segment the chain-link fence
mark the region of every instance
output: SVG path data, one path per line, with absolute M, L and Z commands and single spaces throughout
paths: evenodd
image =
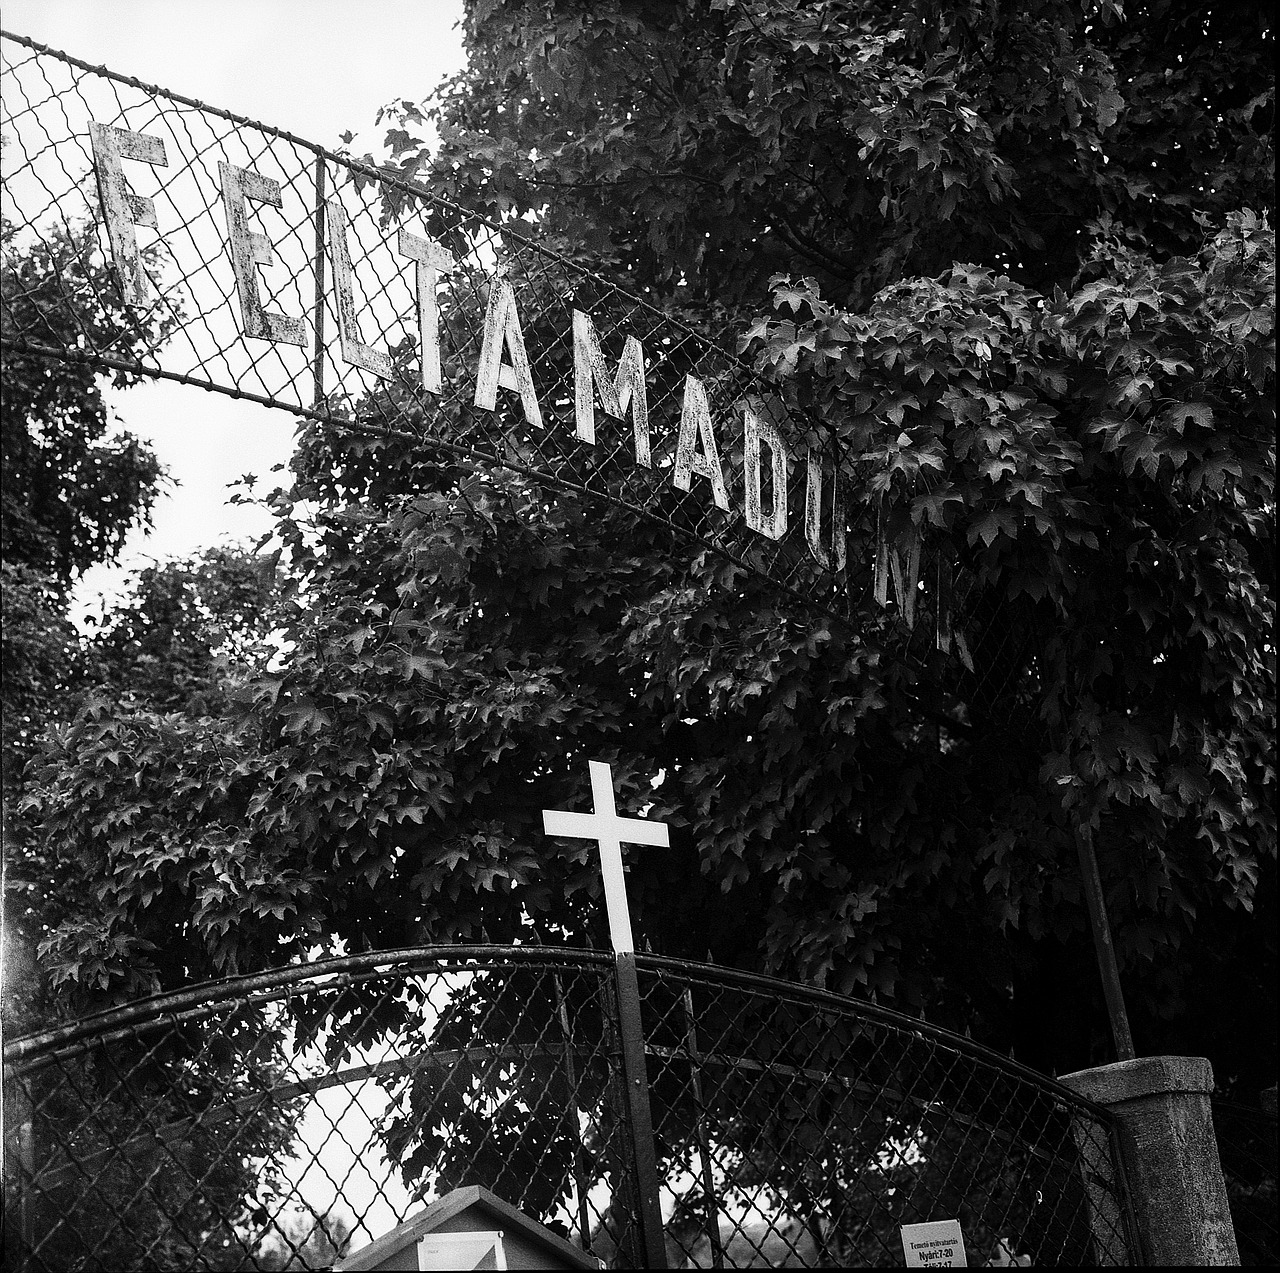
M 902 1263 L 899 1224 L 958 1217 L 972 1263 L 1130 1263 L 1123 1193 L 1107 1115 L 1059 1086 L 965 1040 L 875 1006 L 774 980 L 652 957 L 638 957 L 639 1021 L 630 1019 L 612 955 L 541 948 L 442 947 L 340 959 L 166 995 L 12 1043 L 6 1049 L 6 1266 L 15 1270 L 327 1268 L 457 1186 L 480 1184 L 615 1268 L 645 1264 L 645 1194 L 661 1209 L 656 1248 L 672 1267 L 887 1265 Z M 642 1039 L 654 1134 L 639 1144 L 625 1087 L 627 1035 Z
M 8 34 L 0 38 L 5 221 L 10 252 L 49 252 L 86 239 L 93 259 L 113 269 L 56 275 L 57 296 L 26 289 L 17 271 L 6 271 L 2 338 L 6 349 L 189 383 L 284 409 L 302 417 L 338 451 L 370 435 L 508 470 L 621 505 L 668 528 L 678 542 L 709 548 L 768 584 L 842 620 L 855 618 L 865 638 L 911 664 L 939 658 L 964 685 L 979 667 L 978 692 L 1000 693 L 1026 661 L 1030 617 L 1013 615 L 897 512 L 836 497 L 837 480 L 853 490 L 860 457 L 841 453 L 829 423 L 801 417 L 738 356 L 607 277 L 537 243 L 537 226 L 523 220 L 499 225 L 398 178 L 283 133 Z M 690 407 L 689 376 L 702 384 L 724 474 L 727 507 L 716 506 L 713 480 L 693 469 L 687 493 L 674 483 L 682 415 Z M 761 519 L 769 520 L 781 501 L 790 513 L 777 540 L 747 526 L 744 415 L 747 407 L 779 430 L 791 460 L 779 480 L 767 443 L 753 447 Z M 488 312 L 505 365 L 489 407 L 476 405 Z M 500 337 L 507 328 L 499 280 L 506 279 L 528 360 L 528 381 Z M 577 437 L 575 396 L 581 381 L 593 406 L 595 442 Z M 599 349 L 574 335 L 574 310 L 588 316 Z M 447 253 L 454 263 L 431 274 L 427 242 Z M 641 344 L 643 368 L 625 354 L 632 337 Z M 648 442 L 635 414 L 644 398 Z M 89 310 L 102 322 L 67 321 Z

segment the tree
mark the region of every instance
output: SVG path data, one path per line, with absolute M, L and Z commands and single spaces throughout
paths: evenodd
M 162 823 L 144 799 L 121 802 L 122 789 L 105 780 L 150 765 L 156 738 L 165 742 L 179 768 L 192 767 L 169 795 L 197 823 L 203 806 L 191 798 L 202 776 L 197 757 L 238 757 L 242 751 L 236 698 L 250 675 L 267 665 L 277 650 L 270 637 L 276 602 L 275 561 L 241 549 L 219 547 L 188 560 L 173 560 L 137 569 L 124 596 L 103 609 L 94 636 L 79 642 L 80 683 L 74 710 L 46 727 L 43 752 L 27 774 L 39 784 L 53 757 L 65 757 L 90 740 L 116 739 L 91 783 L 100 820 L 93 836 L 137 821 L 148 843 L 120 892 L 154 911 L 155 932 L 114 943 L 110 958 L 78 970 L 90 984 L 127 974 L 140 951 L 167 969 L 174 985 L 198 978 L 204 967 L 192 967 L 181 946 L 187 900 L 181 889 L 149 889 L 162 862 L 180 863 L 190 848 L 181 832 Z M 119 917 L 114 886 L 100 874 L 100 862 L 41 834 L 9 863 L 11 891 L 28 899 L 13 915 L 34 948 L 58 928 L 81 924 L 105 936 Z M 11 1018 L 40 1020 L 50 1009 L 46 986 L 33 974 L 10 1006 Z M 151 978 L 137 974 L 129 984 L 133 994 L 155 988 Z M 148 783 L 165 781 L 158 769 L 148 776 Z M 20 802 L 17 826 L 27 830 L 22 814 Z M 216 840 L 225 834 L 220 826 L 210 832 Z
M 167 337 L 175 318 L 134 320 L 118 298 L 112 274 L 97 250 L 92 226 L 51 224 L 33 236 L 0 222 L 0 321 L 5 339 L 5 389 L 0 405 L 0 442 L 5 460 L 0 478 L 0 570 L 3 574 L 2 694 L 4 823 L 7 876 L 6 910 L 11 960 L 26 961 L 40 935 L 25 928 L 28 880 L 43 878 L 48 858 L 13 815 L 25 769 L 49 723 L 71 716 L 76 699 L 94 679 L 78 635 L 68 617 L 71 584 L 92 564 L 115 559 L 130 528 L 146 523 L 164 475 L 152 450 L 125 431 L 113 428 L 101 373 L 87 363 L 54 362 L 24 346 L 24 339 L 73 348 L 82 333 L 98 344 L 116 340 L 121 359 L 133 358 Z M 6 1020 L 11 1029 L 40 992 L 34 959 L 25 970 L 9 969 Z M 138 383 L 139 375 L 117 371 L 111 378 L 116 388 Z
M 0 555 L 4 588 L 3 663 L 6 1038 L 50 1023 L 61 1007 L 35 952 L 49 930 L 92 909 L 92 897 L 66 894 L 58 846 L 37 836 L 19 811 L 28 763 L 46 736 L 82 710 L 222 710 L 227 670 L 248 657 L 270 589 L 270 564 L 236 551 L 216 549 L 198 561 L 150 567 L 138 573 L 132 596 L 106 614 L 97 638 L 85 640 L 67 618 L 71 586 L 87 566 L 115 559 L 129 530 L 148 521 L 163 475 L 151 448 L 112 426 L 101 375 L 88 362 L 54 361 L 23 346 L 22 337 L 74 349 L 80 335 L 128 360 L 164 341 L 177 318 L 139 320 L 117 300 L 116 285 L 87 227 L 44 227 L 33 241 L 5 225 L 1 271 L 6 356 L 0 423 L 4 455 Z M 210 1130 L 192 1117 L 215 1102 L 252 1094 L 232 1062 L 235 1045 L 252 1048 L 262 1034 L 245 1021 L 246 1045 L 229 1030 L 221 1049 L 203 1050 L 199 1030 L 173 1031 L 165 1039 L 127 1040 L 62 1057 L 61 1063 L 22 1074 L 6 1063 L 5 1097 L 10 1109 L 35 1110 L 30 1131 L 45 1174 L 26 1200 L 27 1220 L 45 1241 L 38 1258 L 47 1267 L 71 1266 L 88 1256 L 106 1268 L 187 1260 L 194 1250 L 208 1267 L 240 1267 L 257 1237 L 241 1205 L 263 1181 L 255 1156 L 281 1155 L 294 1130 L 288 1106 Z M 6 1210 L 6 1250 L 17 1241 L 20 1208 Z M 140 374 L 115 372 L 116 387 L 135 384 Z M 265 1074 L 273 1059 L 260 1049 Z
M 403 170 L 473 212 L 521 226 L 751 358 L 782 400 L 822 419 L 845 450 L 850 554 L 909 553 L 914 542 L 951 564 L 973 598 L 950 651 L 901 661 L 902 608 L 869 604 L 852 626 L 816 616 L 756 577 L 676 541 L 626 510 L 457 460 L 445 447 L 359 435 L 338 419 L 303 431 L 290 487 L 272 496 L 286 566 L 278 653 L 202 714 L 89 705 L 52 739 L 23 807 L 77 907 L 60 914 L 41 950 L 70 1010 L 173 983 L 345 949 L 484 938 L 604 944 L 597 867 L 587 846 L 542 837 L 540 809 L 585 807 L 587 758 L 613 764 L 621 805 L 672 823 L 673 848 L 634 854 L 630 886 L 638 933 L 660 951 L 758 968 L 893 1000 L 1048 1069 L 1075 1068 L 1109 1056 L 1075 863 L 1074 823 L 1093 826 L 1141 1049 L 1209 1052 L 1220 1076 L 1254 1090 L 1274 1073 L 1274 1043 L 1249 1026 L 1274 993 L 1274 778 L 1268 729 L 1274 718 L 1274 377 L 1268 31 L 1252 8 L 1009 6 L 475 4 L 468 18 L 470 68 L 424 107 L 393 107 L 391 141 Z M 564 304 L 549 277 L 521 296 L 527 339 L 565 377 Z M 444 143 L 430 156 L 408 131 L 431 115 Z M 533 1033 L 551 1022 L 543 1003 L 521 1018 Z M 527 1007 L 466 1003 L 478 1018 Z M 737 1111 L 752 1130 L 777 1111 Z M 390 1134 L 412 1140 L 414 1110 Z M 433 426 L 449 441 L 448 403 Z
M 80 675 L 75 638 L 66 620 L 68 591 L 74 579 L 89 566 L 114 559 L 134 525 L 147 524 L 163 475 L 152 450 L 125 431 L 113 430 L 101 373 L 87 362 L 53 362 L 18 343 L 5 348 L 5 392 L 0 410 L 0 441 L 5 459 L 0 481 L 0 554 L 5 602 L 3 650 L 4 784 L 7 798 L 18 788 L 22 766 L 33 752 L 42 727 Z M 0 281 L 4 335 L 73 349 L 83 333 L 96 346 L 118 337 L 117 356 L 126 361 L 164 340 L 176 320 L 173 316 L 134 321 L 118 297 L 110 271 L 102 261 L 88 226 L 50 226 L 31 242 L 6 221 L 0 227 Z M 110 378 L 117 389 L 139 382 L 139 374 L 117 370 Z
M 213 547 L 190 559 L 172 559 L 135 570 L 124 598 L 105 610 L 87 650 L 95 668 L 95 692 L 109 699 L 154 712 L 206 717 L 224 714 L 241 679 L 274 655 L 271 626 L 276 598 L 276 557 L 262 557 L 241 547 Z
M 1266 7 L 1246 2 L 1202 6 L 1163 0 L 1134 5 L 1046 0 L 1019 6 L 920 3 L 906 6 L 724 0 L 710 4 L 475 4 L 466 17 L 468 67 L 424 105 L 393 102 L 387 139 L 400 171 L 495 219 L 527 215 L 564 251 L 617 267 L 634 288 L 687 303 L 698 326 L 727 324 L 736 336 L 763 305 L 772 274 L 812 275 L 832 302 L 861 310 L 880 288 L 904 278 L 938 275 L 958 260 L 998 267 L 1041 293 L 1067 286 L 1089 258 L 1095 220 L 1160 258 L 1199 250 L 1199 216 L 1220 224 L 1231 210 L 1270 207 L 1273 161 L 1269 132 L 1272 34 Z M 411 133 L 429 117 L 440 129 L 438 154 Z
M 125 701 L 161 711 L 226 705 L 217 695 L 228 662 L 244 661 L 263 612 L 264 563 L 236 550 L 211 549 L 200 561 L 152 566 L 138 572 L 130 597 L 106 616 L 96 639 L 85 641 L 68 620 L 70 588 L 85 568 L 115 559 L 131 529 L 146 525 L 165 477 L 152 449 L 118 426 L 105 397 L 106 378 L 88 362 L 54 361 L 28 347 L 24 340 L 73 349 L 81 337 L 94 347 L 111 346 L 125 363 L 164 343 L 181 317 L 181 312 L 140 318 L 122 304 L 111 268 L 103 261 L 92 226 L 48 226 L 33 237 L 5 222 L 2 233 L 3 326 L 8 346 L 0 423 L 5 461 L 0 486 L 3 510 L 0 562 L 4 572 L 3 687 L 5 820 L 12 954 L 34 946 L 61 914 L 59 889 L 49 887 L 56 859 L 28 840 L 13 808 L 22 793 L 23 770 L 49 726 L 69 720 L 86 697 L 102 704 Z M 11 976 L 6 1012 L 10 1029 L 48 1010 L 34 960 L 22 976 Z M 116 389 L 140 383 L 142 373 L 116 370 L 109 377 Z M 45 900 L 35 911 L 28 905 L 37 889 Z
M 75 880 L 112 880 L 108 907 L 68 918 L 44 946 L 57 977 L 107 995 L 304 954 L 319 942 L 372 947 L 466 937 L 600 940 L 597 870 L 585 846 L 546 842 L 537 811 L 584 801 L 587 757 L 613 762 L 623 802 L 676 825 L 673 849 L 636 855 L 631 886 L 640 930 L 657 949 L 768 969 L 917 1006 L 1048 1069 L 1085 1064 L 1106 1054 L 1071 837 L 1075 818 L 1093 823 L 1142 1047 L 1188 1035 L 1186 960 L 1262 941 L 1245 915 L 1272 896 L 1274 661 L 1264 639 L 1274 612 L 1274 357 L 1268 132 L 1270 31 L 1256 11 L 1153 4 L 1123 13 L 1056 2 L 1014 7 L 475 5 L 468 18 L 470 68 L 425 107 L 393 107 L 391 141 L 403 170 L 478 214 L 531 221 L 540 237 L 747 352 L 788 402 L 818 413 L 849 453 L 850 551 L 908 550 L 913 537 L 957 563 L 983 614 L 960 656 L 909 666 L 889 658 L 901 615 L 871 607 L 854 628 L 817 618 L 732 566 L 674 544 L 630 514 L 396 440 L 358 437 L 337 422 L 308 428 L 275 511 L 293 579 L 279 616 L 288 652 L 246 690 L 243 712 L 195 725 L 87 708 L 51 748 L 26 808 Z M 431 115 L 444 141 L 433 157 L 408 132 Z M 560 311 L 527 320 L 530 346 L 563 321 Z M 1254 1083 L 1273 1061 L 1264 1042 L 1239 1078 Z M 139 810 L 124 830 L 106 825 L 120 807 Z
M 388 140 L 402 172 L 493 220 L 530 218 L 542 239 L 660 301 L 699 329 L 740 338 L 790 398 L 832 424 L 859 465 L 850 502 L 879 509 L 882 540 L 942 544 L 1000 610 L 974 654 L 989 686 L 952 675 L 849 674 L 848 644 L 834 684 L 808 684 L 823 625 L 783 628 L 773 599 L 664 586 L 646 627 L 633 609 L 626 640 L 666 675 L 670 734 L 698 733 L 706 768 L 688 765 L 676 809 L 727 810 L 702 847 L 746 914 L 766 914 L 771 966 L 892 991 L 945 1012 L 962 964 L 1014 998 L 977 993 L 996 1033 L 1046 1068 L 1085 1060 L 1063 1029 L 1074 967 L 1087 966 L 1066 828 L 1073 807 L 1098 824 L 1114 922 L 1144 1015 L 1177 1015 L 1196 959 L 1216 958 L 1241 930 L 1267 945 L 1236 909 L 1273 896 L 1274 833 L 1266 729 L 1274 717 L 1274 656 L 1259 639 L 1274 611 L 1273 305 L 1270 227 L 1253 212 L 1272 207 L 1272 29 L 1261 5 L 1143 5 L 920 6 L 778 5 L 476 5 L 468 13 L 469 67 L 425 105 L 392 104 Z M 811 761 L 828 702 L 854 714 L 827 763 L 763 780 L 756 722 L 798 726 L 785 748 Z M 824 782 L 894 793 L 845 803 L 845 837 L 811 825 L 832 815 L 805 793 Z M 935 910 L 967 900 L 1013 939 L 973 945 Z M 913 919 L 951 949 L 896 955 Z M 995 648 L 1023 625 L 1035 635 L 1012 660 Z M 789 792 L 800 792 L 801 826 L 776 824 Z M 413 133 L 429 117 L 443 141 L 434 155 Z M 944 763 L 920 765 L 930 724 Z M 957 1024 L 979 1007 L 965 992 L 949 1008 Z M 660 763 L 670 755 L 628 738 L 628 746 Z M 752 905 L 758 874 L 780 880 Z M 757 686 L 785 686 L 782 711 Z M 791 316 L 766 316 L 768 292 Z M 658 674 L 633 695 L 657 697 Z M 690 800 L 717 783 L 717 801 Z M 1246 956 L 1238 974 L 1258 989 Z M 689 929 L 677 910 L 669 937 Z

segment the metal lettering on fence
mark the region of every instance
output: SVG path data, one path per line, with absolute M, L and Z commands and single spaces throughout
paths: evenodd
M 901 1263 L 900 1226 L 939 1217 L 959 1218 L 972 1263 L 1132 1263 L 1123 1188 L 1109 1115 L 1066 1089 L 964 1039 L 873 1005 L 765 978 L 644 955 L 634 957 L 636 1003 L 615 995 L 611 956 L 604 952 L 492 947 L 438 947 L 337 959 L 159 997 L 13 1043 L 6 1048 L 6 1267 L 27 1273 L 116 1268 L 227 1269 L 322 1268 L 387 1232 L 424 1204 L 462 1185 L 482 1185 L 614 1267 L 852 1267 Z M 657 1199 L 641 1196 L 639 1169 L 657 1172 Z M 649 1076 L 641 1102 L 625 1089 L 637 1067 Z M 626 1055 L 641 1047 L 643 1067 Z
M 537 227 L 525 221 L 496 224 L 401 180 L 283 133 L 6 34 L 1 38 L 5 214 L 9 252 L 47 249 L 58 234 L 88 237 L 97 261 L 113 263 L 113 294 L 79 298 L 70 279 L 56 296 L 27 294 L 14 275 L 3 300 L 3 344 L 11 350 L 181 381 L 288 410 L 336 437 L 378 436 L 528 475 L 635 511 L 833 616 L 862 619 L 900 657 L 919 659 L 935 648 L 969 663 L 976 632 L 992 621 L 966 577 L 919 542 L 887 544 L 877 510 L 846 501 L 841 486 L 858 457 L 840 454 L 832 429 L 782 411 L 776 392 L 744 362 L 654 305 L 537 241 Z M 87 300 L 112 319 L 105 329 L 44 321 L 49 303 L 74 309 Z

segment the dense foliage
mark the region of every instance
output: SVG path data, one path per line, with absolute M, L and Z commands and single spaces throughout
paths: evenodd
M 52 365 L 46 357 L 9 347 L 4 356 L 4 392 L 0 402 L 0 568 L 3 572 L 3 776 L 6 792 L 12 794 L 46 720 L 61 707 L 83 674 L 74 634 L 65 619 L 72 579 L 91 565 L 113 559 L 133 525 L 146 524 L 162 478 L 152 450 L 127 432 L 113 428 L 101 374 L 87 364 Z M 115 340 L 123 357 L 164 336 L 173 319 L 133 326 L 85 227 L 53 227 L 35 243 L 27 243 L 7 221 L 0 228 L 0 287 L 4 328 L 58 347 L 75 347 L 82 332 L 103 345 Z M 117 388 L 136 382 L 138 377 L 122 372 L 113 377 Z
M 3 454 L 0 565 L 3 570 L 3 733 L 10 976 L 6 1012 L 21 1019 L 40 984 L 30 960 L 43 930 L 60 919 L 61 891 L 49 886 L 55 858 L 15 812 L 27 764 L 49 727 L 70 720 L 86 697 L 108 704 L 122 701 L 189 710 L 211 691 L 217 675 L 213 646 L 227 643 L 209 619 L 246 633 L 245 587 L 257 588 L 258 570 L 240 553 L 216 549 L 200 563 L 175 563 L 143 570 L 130 597 L 110 617 L 96 639 L 85 641 L 68 619 L 72 584 L 91 565 L 115 560 L 131 528 L 147 526 L 164 478 L 154 451 L 122 427 L 107 404 L 106 387 L 127 388 L 141 377 L 121 370 L 107 377 L 87 363 L 53 360 L 15 345 L 5 350 L 0 422 Z M 164 341 L 180 315 L 135 319 L 121 303 L 113 273 L 104 262 L 91 226 L 48 226 L 34 239 L 5 224 L 0 267 L 5 332 L 73 349 L 84 334 L 94 344 L 113 344 L 123 359 Z M 38 911 L 29 904 L 37 887 L 41 896 Z M 195 604 L 200 595 L 213 599 L 212 608 Z
M 200 714 L 226 710 L 228 680 L 261 656 L 272 589 L 272 565 L 240 550 L 212 549 L 193 562 L 173 562 L 141 569 L 124 599 L 104 610 L 95 633 L 87 638 L 68 619 L 72 585 L 87 567 L 116 558 L 130 529 L 146 524 L 164 476 L 152 449 L 119 427 L 107 405 L 104 377 L 88 364 L 52 360 L 18 348 L 6 348 L 0 416 L 4 464 L 2 484 L 4 808 L 4 1009 L 6 1038 L 48 1024 L 60 1007 L 37 948 L 51 928 L 88 917 L 104 931 L 115 919 L 99 893 L 78 889 L 62 870 L 62 849 L 19 811 L 30 770 L 25 767 L 45 738 L 83 712 Z M 48 1267 L 70 1267 L 86 1259 L 86 1234 L 95 1244 L 91 1258 L 103 1267 L 134 1267 L 141 1251 L 154 1264 L 180 1266 L 196 1248 L 206 1268 L 239 1268 L 262 1231 L 244 1212 L 243 1199 L 281 1185 L 262 1169 L 261 1158 L 280 1155 L 293 1136 L 293 1110 L 285 1103 L 210 1131 L 191 1118 L 214 1103 L 253 1095 L 228 1043 L 203 1055 L 195 1033 L 158 1040 L 120 1040 L 18 1078 L 6 1062 L 5 1101 L 40 1111 L 31 1135 L 42 1166 L 41 1188 L 6 1210 L 5 1251 L 16 1245 L 23 1220 L 43 1237 L 39 1258 Z M 175 319 L 140 322 L 128 315 L 88 228 L 44 227 L 34 243 L 5 228 L 0 273 L 5 331 L 74 348 L 81 332 L 127 357 L 164 340 Z M 171 1121 L 184 1132 L 164 1146 L 140 1123 L 148 1108 L 157 1127 Z M 268 1250 L 261 1267 L 285 1267 L 290 1252 Z M 297 1233 L 320 1260 L 335 1248 Z M 268 1073 L 270 1062 L 259 1030 L 250 1036 Z M 73 1146 L 77 1165 L 58 1164 L 63 1149 Z M 112 378 L 118 388 L 139 380 L 123 371 Z M 128 822 L 130 811 L 119 806 L 114 823 Z
M 241 549 L 219 546 L 191 560 L 173 560 L 135 570 L 124 593 L 87 621 L 94 630 L 84 637 L 63 616 L 57 622 L 76 676 L 61 689 L 58 709 L 44 714 L 45 754 L 24 773 L 28 782 L 47 769 L 49 752 L 79 738 L 98 720 L 131 722 L 135 730 L 152 727 L 171 740 L 186 731 L 209 735 L 206 746 L 225 744 L 223 722 L 246 675 L 272 657 L 271 623 L 276 592 L 274 562 Z M 52 969 L 31 958 L 51 927 L 79 922 L 107 932 L 118 919 L 109 882 L 91 874 L 67 873 L 65 851 L 44 833 L 23 844 L 13 839 L 7 847 L 11 968 L 6 1011 L 11 1025 L 41 1020 L 51 1009 L 46 976 Z M 185 920 L 179 899 L 166 895 L 154 909 L 155 923 L 180 941 Z M 128 799 L 103 813 L 92 834 L 127 826 L 145 806 Z M 130 763 L 145 762 L 145 753 L 116 750 L 105 761 L 123 774 Z M 134 947 L 126 942 L 108 967 L 118 976 L 126 968 Z M 33 632 L 48 642 L 47 615 L 29 616 Z M 156 849 L 166 843 L 168 828 L 155 823 L 147 830 Z M 19 814 L 14 829 L 31 832 L 31 824 Z M 162 943 L 153 957 L 166 961 L 166 949 Z
M 820 413 L 858 460 L 847 475 L 851 505 L 876 507 L 893 543 L 924 537 L 976 581 L 991 618 L 958 658 L 911 671 L 890 659 L 893 617 L 873 612 L 852 629 L 815 617 L 724 563 L 679 547 L 633 516 L 418 448 L 312 427 L 295 455 L 293 486 L 273 498 L 289 581 L 274 614 L 287 653 L 242 687 L 234 711 L 119 711 L 92 703 L 53 741 L 26 808 L 80 904 L 59 913 L 42 950 L 73 1003 L 304 955 L 318 946 L 376 947 L 465 938 L 602 941 L 598 872 L 587 845 L 542 837 L 540 809 L 585 807 L 587 758 L 613 763 L 621 805 L 671 822 L 673 849 L 633 851 L 630 884 L 639 933 L 656 948 L 880 994 L 1059 1070 L 1107 1055 L 1077 874 L 1072 824 L 1083 817 L 1095 830 L 1141 1050 L 1204 1051 L 1207 1021 L 1224 1033 L 1266 1001 L 1274 898 L 1274 469 L 1270 30 L 1255 6 L 887 5 L 725 3 L 474 4 L 467 20 L 469 69 L 425 104 L 392 107 L 390 142 L 404 171 L 477 213 L 512 221 L 744 350 L 787 398 Z M 1222 1078 L 1257 1087 L 1275 1066 L 1272 1042 L 1250 1030 L 1256 1050 L 1215 1060 Z M 1237 990 L 1210 1004 L 1187 1003 L 1208 967 Z M 433 154 L 411 131 L 431 116 L 443 142 Z
M 490 217 L 531 216 L 559 247 L 597 264 L 608 259 L 639 288 L 685 299 L 699 323 L 758 314 L 773 273 L 812 274 L 831 302 L 861 310 L 879 289 L 905 278 L 937 275 L 959 260 L 997 267 L 1041 293 L 1071 283 L 1103 226 L 1159 259 L 1198 251 L 1203 218 L 1220 226 L 1229 212 L 1271 204 L 1272 36 L 1265 4 L 1155 1 L 1133 5 L 1079 2 L 858 4 L 837 0 L 505 4 L 483 1 L 468 9 L 468 68 L 425 105 L 393 103 L 388 141 L 401 170 Z M 437 125 L 442 143 L 434 153 L 418 136 L 427 116 Z
M 87 363 L 69 362 L 55 368 L 44 356 L 13 347 L 6 351 L 2 424 L 5 461 L 2 484 L 5 560 L 43 569 L 64 583 L 89 566 L 113 558 L 133 524 L 147 519 L 161 474 L 153 453 L 127 432 L 113 431 L 101 373 Z M 7 223 L 3 229 L 3 314 L 5 327 L 56 348 L 75 348 L 83 337 L 97 346 L 117 341 L 122 330 L 133 334 L 119 354 L 123 359 L 163 339 L 176 320 L 170 315 L 139 328 L 118 298 L 112 273 L 102 262 L 90 230 L 52 227 L 29 245 Z M 111 379 L 118 389 L 138 382 L 141 376 L 120 370 Z
M 16 347 L 5 348 L 4 391 L 0 399 L 0 563 L 3 609 L 0 649 L 5 849 L 8 891 L 4 900 L 9 928 L 6 1014 L 34 989 L 28 965 L 42 926 L 57 920 L 56 899 L 46 892 L 38 917 L 28 909 L 28 880 L 46 879 L 47 853 L 13 814 L 27 764 L 49 724 L 71 717 L 77 697 L 94 679 L 79 637 L 68 617 L 71 584 L 86 567 L 115 558 L 132 526 L 146 524 L 163 476 L 152 450 L 125 431 L 116 428 L 106 401 L 104 377 L 86 364 L 58 363 Z M 90 227 L 53 226 L 33 241 L 6 222 L 0 227 L 0 318 L 5 336 L 19 333 L 73 348 L 82 331 L 105 343 L 117 339 L 124 355 L 164 335 L 164 323 L 130 327 L 110 273 L 96 252 Z M 121 388 L 138 379 L 120 372 L 114 382 Z M 17 937 L 27 920 L 34 930 Z

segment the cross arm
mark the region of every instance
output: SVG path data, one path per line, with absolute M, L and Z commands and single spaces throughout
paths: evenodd
M 592 814 L 561 811 L 543 810 L 544 833 L 573 838 L 598 839 L 600 818 Z
M 669 830 L 666 824 L 649 822 L 639 819 L 617 818 L 617 837 L 621 842 L 660 847 L 670 847 Z

